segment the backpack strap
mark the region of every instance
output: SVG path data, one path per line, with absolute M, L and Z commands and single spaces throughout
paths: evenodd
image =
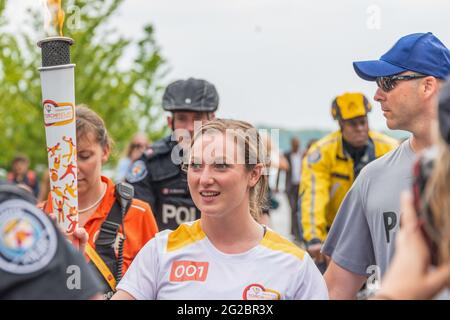
M 113 292 L 117 291 L 116 290 L 116 280 L 111 271 L 101 258 L 93 247 L 88 243 L 86 246 L 85 252 L 88 256 L 92 262 L 108 284 L 112 291 Z
M 117 271 L 121 272 L 123 259 L 121 250 L 119 250 L 119 257 L 116 256 L 114 246 L 121 225 L 124 234 L 123 221 L 124 217 L 130 208 L 134 191 L 133 187 L 127 183 L 121 182 L 115 186 L 115 190 L 116 200 L 102 225 L 101 225 L 98 238 L 95 242 L 95 250 L 91 247 L 91 254 L 87 253 L 91 260 L 113 291 L 115 293 L 115 284 L 121 277 Z M 112 275 L 114 279 L 114 282 L 109 281 Z M 120 245 L 123 245 L 123 240 Z
M 114 246 L 120 227 L 122 224 L 122 212 L 118 201 L 115 201 L 106 219 L 101 226 L 97 240 L 95 242 L 95 250 L 109 269 L 113 275 L 116 275 L 117 269 L 117 258 L 115 253 Z

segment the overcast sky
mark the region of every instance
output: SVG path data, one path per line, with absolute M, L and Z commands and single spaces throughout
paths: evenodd
M 139 35 L 144 24 L 152 23 L 156 32 L 156 39 L 172 70 L 164 80 L 168 83 L 173 80 L 192 76 L 209 80 L 215 84 L 220 94 L 220 111 L 218 116 L 246 120 L 253 123 L 293 129 L 312 128 L 334 129 L 336 125 L 331 118 L 329 109 L 330 103 L 334 96 L 346 91 L 363 91 L 372 102 L 376 85 L 358 78 L 353 70 L 352 61 L 359 60 L 376 59 L 391 47 L 398 38 L 409 33 L 431 31 L 441 39 L 446 45 L 450 47 L 450 0 L 380 0 L 376 1 L 358 0 L 135 0 L 126 0 L 112 21 L 124 35 Z M 39 5 L 40 0 L 9 0 L 8 17 L 13 23 L 23 19 L 24 6 Z M 387 130 L 378 104 L 374 103 L 374 110 L 370 116 L 371 128 Z

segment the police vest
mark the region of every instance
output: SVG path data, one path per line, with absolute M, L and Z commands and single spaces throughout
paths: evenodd
M 137 198 L 147 201 L 150 200 L 152 209 L 160 231 L 167 229 L 176 229 L 180 224 L 196 220 L 200 218 L 200 212 L 196 207 L 191 197 L 187 182 L 187 174 L 181 168 L 179 147 L 176 148 L 177 144 L 171 141 L 171 135 L 154 144 L 144 155 L 146 170 L 148 171 L 145 183 L 145 186 L 150 186 L 154 199 L 146 199 L 145 195 L 139 195 L 139 183 L 134 184 Z

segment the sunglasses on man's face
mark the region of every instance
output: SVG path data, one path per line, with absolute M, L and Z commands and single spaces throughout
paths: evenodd
M 417 74 L 410 74 L 406 75 L 396 75 L 392 76 L 378 77 L 376 78 L 376 82 L 379 88 L 383 90 L 384 92 L 388 92 L 394 89 L 397 81 L 407 81 L 427 77 L 427 75 Z

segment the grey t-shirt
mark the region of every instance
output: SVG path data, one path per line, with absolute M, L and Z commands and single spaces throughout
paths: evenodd
M 405 190 L 410 190 L 412 183 L 413 165 L 416 157 L 410 145 L 410 140 L 407 140 L 396 149 L 369 164 L 363 169 L 344 199 L 337 214 L 322 250 L 324 254 L 330 256 L 335 263 L 347 270 L 357 274 L 366 276 L 378 270 L 381 276 L 385 273 L 395 249 L 395 235 L 399 227 L 400 217 L 400 193 Z M 373 268 L 369 266 L 376 266 L 380 269 Z

